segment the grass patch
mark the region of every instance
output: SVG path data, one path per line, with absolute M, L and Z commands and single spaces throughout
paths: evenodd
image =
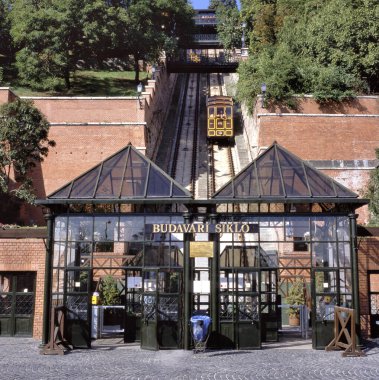
M 71 79 L 71 89 L 51 92 L 41 91 L 34 91 L 29 88 L 18 85 L 16 80 L 9 79 L 7 84 L 12 88 L 17 95 L 22 96 L 137 96 L 136 84 L 134 80 L 135 74 L 133 71 L 89 71 L 81 70 L 75 72 Z M 140 72 L 140 81 L 145 84 L 148 78 L 147 72 Z

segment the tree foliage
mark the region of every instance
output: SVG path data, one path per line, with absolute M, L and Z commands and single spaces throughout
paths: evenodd
M 370 199 L 369 209 L 371 213 L 370 224 L 374 225 L 379 226 L 379 166 L 374 170 L 372 170 L 370 174 L 370 178 L 366 195 L 367 198 Z M 376 156 L 379 161 L 379 147 L 376 151 Z
M 45 118 L 38 109 L 34 107 L 32 101 L 18 99 L 15 101 L 4 105 L 0 107 L 0 193 L 24 200 L 30 203 L 34 200 L 33 185 L 30 175 L 31 170 L 48 155 L 49 147 L 54 146 L 55 142 L 48 139 L 49 124 Z
M 260 91 L 261 83 L 267 83 L 267 99 L 284 100 L 289 98 L 294 94 L 312 93 L 318 100 L 338 100 L 369 91 L 378 91 L 379 75 L 379 47 L 377 43 L 379 36 L 379 3 L 374 0 L 305 0 L 300 2 L 296 0 L 273 0 L 269 1 L 253 0 L 242 0 L 242 18 L 246 21 L 248 28 L 250 57 L 248 61 L 241 65 L 240 72 L 239 94 L 242 100 L 253 99 Z
M 235 0 L 212 0 L 209 7 L 216 10 L 216 16 L 218 21 L 217 28 L 218 35 L 223 45 L 224 49 L 229 50 L 241 46 L 242 28 L 240 20 L 240 14 Z
M 110 1 L 94 0 L 13 0 L 11 15 L 11 34 L 17 49 L 16 63 L 21 83 L 36 89 L 47 90 L 58 89 L 62 87 L 70 88 L 70 78 L 77 67 L 79 61 L 95 61 L 99 64 L 107 58 L 121 58 L 128 62 L 130 55 L 134 58 L 135 75 L 138 81 L 139 60 L 156 61 L 163 50 L 173 51 L 176 47 L 178 40 L 192 21 L 192 9 L 185 0 L 114 0 Z

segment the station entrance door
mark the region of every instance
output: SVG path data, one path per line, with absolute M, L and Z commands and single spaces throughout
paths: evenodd
M 182 284 L 182 271 L 162 268 L 144 268 L 142 271 L 142 282 L 141 305 L 142 309 L 141 330 L 141 348 L 153 350 L 181 348 L 182 342 Z
M 260 348 L 261 342 L 260 302 L 259 297 L 259 271 L 251 269 L 240 268 L 236 269 L 226 268 L 220 270 L 219 312 L 220 328 L 220 338 L 219 343 L 221 347 L 227 347 L 240 349 L 247 348 Z

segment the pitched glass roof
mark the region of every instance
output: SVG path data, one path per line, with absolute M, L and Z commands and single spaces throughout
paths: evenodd
M 108 201 L 113 200 L 152 199 L 157 200 L 164 198 L 171 201 L 175 198 L 182 199 L 192 199 L 191 193 L 179 184 L 130 144 L 85 173 L 81 175 L 47 197 L 50 200 L 89 200 L 100 199 Z
M 319 199 L 351 199 L 359 196 L 339 183 L 308 164 L 275 142 L 266 150 L 230 181 L 226 184 L 213 195 L 212 199 L 264 199 L 269 201 L 271 197 L 277 201 L 288 199 L 308 199 L 313 202 Z

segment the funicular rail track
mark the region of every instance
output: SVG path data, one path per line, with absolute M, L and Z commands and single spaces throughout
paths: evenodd
M 199 88 L 200 74 L 189 74 L 186 81 L 186 88 L 182 103 L 177 125 L 177 132 L 172 157 L 171 159 L 172 165 L 170 175 L 189 190 L 194 193 L 196 186 L 195 177 L 196 179 L 197 163 L 198 137 L 199 93 Z

